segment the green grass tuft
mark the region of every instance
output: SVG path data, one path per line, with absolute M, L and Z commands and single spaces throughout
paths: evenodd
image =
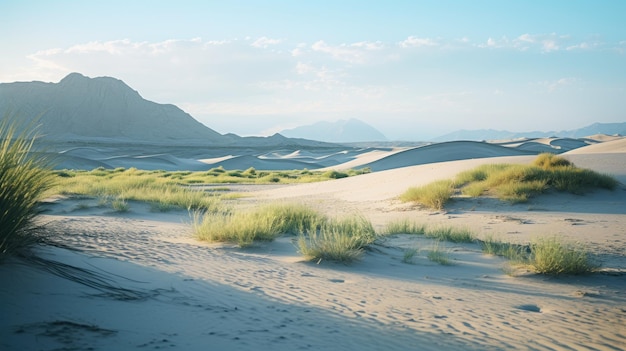
M 401 195 L 400 200 L 407 202 L 418 202 L 434 209 L 441 210 L 450 199 L 454 192 L 453 183 L 447 179 L 442 181 L 438 181 L 424 186 L 409 188 L 405 193 Z
M 553 275 L 566 274 L 575 275 L 591 273 L 596 270 L 599 266 L 592 261 L 590 253 L 583 248 L 580 244 L 565 242 L 557 237 L 554 236 L 550 237 L 537 239 L 530 243 L 531 253 L 529 259 L 529 265 L 536 273 Z
M 36 215 L 38 203 L 46 193 L 53 185 L 54 178 L 50 170 L 50 163 L 47 159 L 33 156 L 31 152 L 37 133 L 26 131 L 19 133 L 17 124 L 11 122 L 7 115 L 0 124 L 0 258 L 24 247 L 33 242 L 33 237 L 29 233 L 28 229 L 32 226 L 32 221 Z
M 414 234 L 423 235 L 426 230 L 426 225 L 416 223 L 410 220 L 404 219 L 405 220 L 400 220 L 389 222 L 386 227 L 385 233 L 390 235 L 397 234 Z
M 286 204 L 269 204 L 253 210 L 233 213 L 210 213 L 194 216 L 194 231 L 197 239 L 214 242 L 228 242 L 235 243 L 242 247 L 250 246 L 256 241 L 271 241 L 283 234 L 298 234 L 324 220 L 320 214 L 302 205 Z
M 363 217 L 359 216 L 354 216 L 339 220 L 328 220 L 313 227 L 308 231 L 299 235 L 297 245 L 299 252 L 309 260 L 327 260 L 348 263 L 360 259 L 364 251 L 365 247 L 372 243 L 376 238 L 375 230 L 369 221 Z
M 441 265 L 454 265 L 450 258 L 449 253 L 445 246 L 438 241 L 433 245 L 433 246 L 427 253 L 427 258 L 431 261 L 437 263 Z
M 442 241 L 447 241 L 455 243 L 471 243 L 475 241 L 474 233 L 468 228 L 464 228 L 445 226 L 439 226 L 434 228 L 429 228 L 425 231 L 424 235 L 429 238 L 436 239 Z
M 417 254 L 420 251 L 416 248 L 409 248 L 411 249 L 406 249 L 403 254 L 402 262 L 408 264 L 412 264 L 414 263 L 414 259 Z

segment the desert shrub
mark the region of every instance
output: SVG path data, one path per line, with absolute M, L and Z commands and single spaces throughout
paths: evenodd
M 366 246 L 372 243 L 376 238 L 376 234 L 373 227 L 369 221 L 361 216 L 355 216 L 342 219 L 329 220 L 313 227 L 306 233 L 299 234 L 297 245 L 299 252 L 309 260 L 328 260 L 348 263 L 359 259 L 362 255 Z
M 441 181 L 437 181 L 424 186 L 409 188 L 405 193 L 400 196 L 400 200 L 407 202 L 412 201 L 420 203 L 428 207 L 441 210 L 450 199 L 454 192 L 451 181 L 447 180 L 443 180 Z
M 50 169 L 50 161 L 40 157 L 34 157 L 31 152 L 37 133 L 25 131 L 18 134 L 16 124 L 9 121 L 8 116 L 0 123 L 0 257 L 11 253 L 31 243 L 33 239 L 28 230 L 32 225 L 32 221 L 37 213 L 37 206 L 42 197 L 53 185 L 54 176 Z
M 536 273 L 553 275 L 564 274 L 570 274 L 574 275 L 591 273 L 599 267 L 592 259 L 590 253 L 583 248 L 580 244 L 566 242 L 555 236 L 535 239 L 530 245 L 530 250 L 529 265 Z

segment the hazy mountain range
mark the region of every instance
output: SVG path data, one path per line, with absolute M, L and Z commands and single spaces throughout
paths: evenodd
M 459 130 L 433 139 L 432 141 L 439 142 L 445 141 L 460 140 L 480 141 L 481 140 L 507 140 L 525 138 L 556 137 L 581 138 L 597 134 L 616 135 L 626 135 L 626 122 L 620 123 L 597 123 L 581 128 L 569 130 L 544 132 L 540 131 L 526 132 L 522 133 L 489 129 L 471 130 Z
M 389 142 L 381 132 L 364 122 L 356 119 L 342 120 L 334 122 L 320 122 L 283 131 L 270 137 L 241 137 L 234 134 L 221 134 L 204 125 L 175 105 L 157 103 L 143 99 L 140 94 L 120 80 L 109 77 L 88 78 L 78 73 L 71 73 L 58 83 L 30 82 L 0 83 L 0 119 L 12 116 L 22 119 L 26 123 L 38 118 L 37 123 L 41 125 L 41 132 L 49 140 L 74 141 L 88 140 L 160 143 L 167 144 L 191 144 L 230 146 L 323 146 L 327 143 Z M 461 130 L 430 140 L 435 142 L 457 140 L 490 140 L 547 137 L 552 136 L 578 138 L 597 134 L 626 135 L 626 122 L 620 123 L 596 123 L 584 128 L 557 132 L 538 132 L 521 133 L 492 130 Z
M 334 122 L 330 122 L 324 121 L 313 124 L 285 130 L 279 133 L 287 137 L 303 138 L 329 142 L 358 142 L 381 141 L 386 141 L 387 139 L 382 133 L 370 125 L 357 119 L 351 119 L 347 120 L 341 120 Z

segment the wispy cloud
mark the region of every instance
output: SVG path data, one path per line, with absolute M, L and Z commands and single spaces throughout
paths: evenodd
M 409 36 L 408 38 L 398 43 L 401 48 L 427 47 L 440 45 L 434 40 L 429 38 L 422 38 L 413 36 Z
M 347 44 L 331 45 L 322 40 L 320 40 L 311 45 L 311 50 L 314 52 L 318 52 L 327 54 L 337 60 L 358 64 L 359 63 L 365 63 L 371 52 L 380 51 L 385 48 L 381 42 L 359 42 Z
M 566 77 L 555 80 L 547 81 L 542 81 L 537 84 L 545 88 L 548 93 L 552 93 L 565 88 L 570 87 L 574 85 L 580 81 L 579 79 L 572 77 Z
M 251 46 L 258 48 L 266 48 L 270 46 L 279 44 L 283 41 L 280 39 L 272 39 L 265 37 L 260 37 L 251 44 Z

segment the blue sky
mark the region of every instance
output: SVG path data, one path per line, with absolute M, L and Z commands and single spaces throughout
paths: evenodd
M 70 72 L 79 72 L 90 77 L 109 76 L 120 78 L 146 98 L 155 102 L 176 104 L 210 127 L 222 133 L 233 132 L 242 135 L 268 135 L 281 130 L 318 121 L 358 118 L 381 130 L 389 139 L 423 140 L 460 129 L 492 128 L 519 131 L 549 131 L 579 128 L 595 122 L 626 122 L 626 1 L 221 1 L 7 1 L 0 2 L 0 82 L 33 81 L 57 82 Z

